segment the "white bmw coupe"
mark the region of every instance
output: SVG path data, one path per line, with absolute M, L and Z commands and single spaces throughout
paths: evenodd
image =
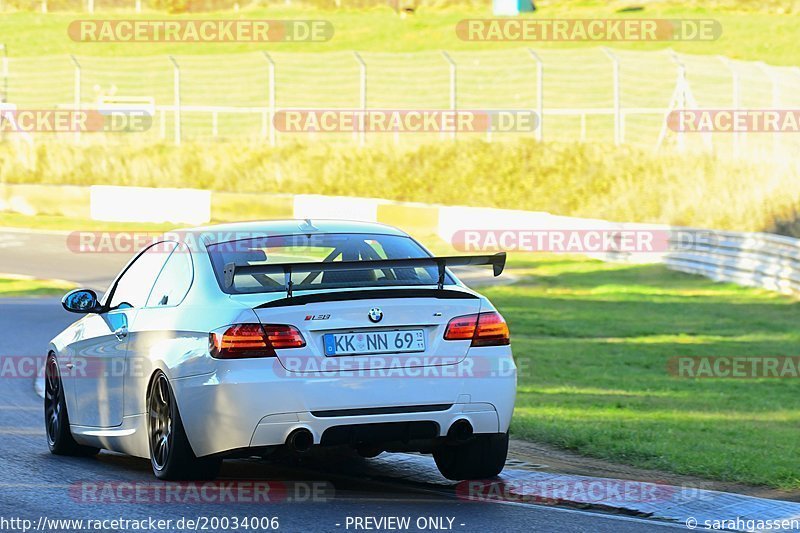
M 368 223 L 306 220 L 242 223 L 197 228 L 166 236 L 138 253 L 119 274 L 100 301 L 92 290 L 80 289 L 68 293 L 61 302 L 66 310 L 85 315 L 51 341 L 45 372 L 45 419 L 49 449 L 57 455 L 95 455 L 101 448 L 150 459 L 155 477 L 166 480 L 214 479 L 225 457 L 265 456 L 279 450 L 298 455 L 318 446 L 346 446 L 369 458 L 386 451 L 431 453 L 442 475 L 453 480 L 493 477 L 502 471 L 508 451 L 508 430 L 515 400 L 516 374 L 506 322 L 486 298 L 464 286 L 447 267 L 490 264 L 498 276 L 505 265 L 505 255 L 435 257 L 407 234 L 390 226 Z

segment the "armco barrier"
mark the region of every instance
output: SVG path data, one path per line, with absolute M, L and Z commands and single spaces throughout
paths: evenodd
M 109 186 L 88 187 L 53 185 L 0 184 L 0 211 L 11 211 L 29 215 L 48 214 L 113 221 L 165 222 L 199 224 L 214 221 L 289 218 L 327 218 L 357 220 L 397 225 L 422 238 L 437 237 L 449 244 L 457 231 L 468 229 L 494 230 L 653 230 L 670 232 L 670 248 L 667 252 L 586 254 L 605 261 L 645 263 L 663 263 L 672 270 L 701 275 L 715 280 L 762 288 L 787 294 L 800 294 L 800 240 L 772 234 L 707 230 L 651 224 L 619 223 L 602 220 L 560 216 L 542 212 L 396 202 L 379 199 L 306 195 L 214 192 L 194 189 L 169 189 Z
M 719 281 L 725 281 L 748 286 L 758 287 L 787 294 L 800 294 L 800 240 L 775 234 L 701 230 L 690 228 L 673 228 L 673 238 L 695 236 L 692 246 L 684 246 L 684 242 L 672 241 L 671 245 L 672 251 L 665 256 L 664 262 L 670 269 L 693 274 L 698 274 Z

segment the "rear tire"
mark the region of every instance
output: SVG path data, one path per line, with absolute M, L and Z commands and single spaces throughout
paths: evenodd
M 49 449 L 52 454 L 66 456 L 89 457 L 99 454 L 99 448 L 80 445 L 75 441 L 71 432 L 65 399 L 63 384 L 61 378 L 57 358 L 51 353 L 47 359 L 45 369 L 45 391 L 44 408 L 46 431 Z
M 477 434 L 466 442 L 456 445 L 445 444 L 434 451 L 433 456 L 440 473 L 446 478 L 452 480 L 466 480 L 491 478 L 497 476 L 503 469 L 507 457 L 509 440 L 508 432 L 501 434 Z
M 195 456 L 185 432 L 172 389 L 165 374 L 159 371 L 154 377 L 148 395 L 148 438 L 152 469 L 156 478 L 167 481 L 212 480 L 218 477 L 222 460 L 217 458 L 199 458 Z

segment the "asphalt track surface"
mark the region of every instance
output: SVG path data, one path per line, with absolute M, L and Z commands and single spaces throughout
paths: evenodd
M 541 531 L 634 532 L 685 529 L 678 525 L 625 516 L 531 504 L 468 501 L 459 496 L 458 486 L 439 477 L 428 457 L 385 454 L 371 460 L 344 455 L 272 460 L 244 459 L 225 461 L 220 482 L 245 490 L 220 502 L 220 493 L 200 495 L 185 485 L 168 494 L 152 476 L 148 461 L 102 451 L 96 458 L 66 458 L 51 455 L 47 449 L 41 399 L 34 391 L 32 377 L 20 371 L 17 377 L 3 373 L 0 384 L 0 531 L 23 531 L 24 525 L 35 531 L 142 531 L 231 530 L 237 517 L 241 531 L 273 531 L 275 526 L 242 529 L 241 520 L 259 518 L 260 526 L 269 525 L 269 519 L 277 519 L 278 531 Z M 128 257 L 73 254 L 64 246 L 64 235 L 7 233 L 0 231 L 0 272 L 68 279 L 101 289 Z M 0 300 L 0 356 L 43 356 L 49 340 L 76 317 L 62 310 L 57 298 Z M 113 523 L 118 520 L 171 520 L 172 524 Z M 84 520 L 82 524 L 57 523 L 52 520 Z M 391 517 L 408 519 L 408 524 L 385 521 Z M 253 498 L 252 487 L 261 487 L 260 497 Z

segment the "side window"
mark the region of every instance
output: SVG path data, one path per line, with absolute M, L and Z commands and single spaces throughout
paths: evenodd
M 170 256 L 160 274 L 147 301 L 147 307 L 172 306 L 179 304 L 187 294 L 191 285 L 193 277 L 193 265 L 189 251 L 185 245 L 180 244 Z
M 151 246 L 139 256 L 119 280 L 110 304 L 111 308 L 124 307 L 132 307 L 137 308 L 145 305 L 154 283 L 167 258 L 177 244 L 170 242 L 162 242 Z

